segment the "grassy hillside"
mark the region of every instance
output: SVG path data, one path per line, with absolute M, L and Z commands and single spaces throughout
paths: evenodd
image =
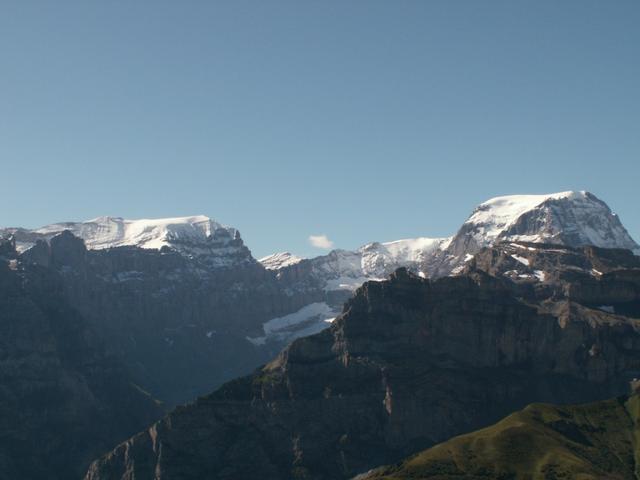
M 640 469 L 637 465 L 640 450 L 638 420 L 640 413 L 640 397 L 636 395 L 600 402 L 574 406 L 555 406 L 543 404 L 533 404 L 490 427 L 452 439 L 420 453 L 395 466 L 383 467 L 367 474 L 359 476 L 358 480 L 381 480 L 420 479 L 441 480 L 502 479 L 506 480 L 567 479 L 586 480 L 609 479 L 637 479 Z

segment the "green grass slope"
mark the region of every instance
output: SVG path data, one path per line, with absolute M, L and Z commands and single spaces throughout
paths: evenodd
M 638 420 L 640 416 L 640 396 L 633 396 L 576 406 L 556 406 L 544 404 L 533 404 L 490 427 L 452 439 L 420 453 L 395 466 L 383 467 L 357 477 L 358 480 L 398 480 L 402 479 L 457 480 L 502 480 L 573 479 L 577 480 L 616 479 L 640 479 L 639 457 L 640 444 Z

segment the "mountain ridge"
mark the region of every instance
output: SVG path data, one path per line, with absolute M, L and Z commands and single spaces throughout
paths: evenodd
M 40 240 L 47 241 L 66 230 L 83 239 L 88 250 L 101 250 L 126 246 L 159 250 L 170 248 L 188 257 L 198 259 L 216 268 L 227 268 L 255 261 L 242 241 L 239 231 L 232 227 L 227 227 L 204 215 L 194 216 L 134 220 L 111 216 L 104 216 L 81 222 L 64 222 L 47 225 L 33 230 L 21 229 L 3 229 L 8 233 L 12 233 L 16 240 L 16 247 L 20 253 L 31 248 Z
M 606 203 L 588 191 L 567 191 L 558 193 L 526 195 L 519 194 L 494 197 L 479 204 L 473 211 L 456 234 L 449 237 L 420 237 L 364 244 L 354 251 L 363 253 L 380 247 L 388 257 L 396 257 L 395 268 L 399 267 L 398 263 L 410 261 L 414 257 L 432 250 L 436 243 L 444 251 L 462 233 L 468 234 L 471 226 L 479 247 L 485 246 L 499 240 L 517 240 L 550 243 L 562 243 L 569 241 L 571 245 L 590 244 L 602 247 L 640 249 L 620 222 L 618 216 L 610 210 Z M 54 223 L 33 229 L 15 228 L 0 228 L 2 232 L 13 233 L 16 238 L 18 251 L 23 251 L 36 243 L 31 239 L 27 239 L 28 234 L 46 239 L 65 230 L 70 231 L 84 240 L 88 249 L 102 249 L 123 246 L 136 246 L 140 248 L 151 248 L 176 247 L 182 243 L 206 244 L 217 238 L 225 243 L 232 239 L 240 241 L 240 233 L 236 228 L 225 226 L 205 215 L 144 219 L 127 219 L 115 216 L 101 216 L 87 221 Z M 586 226 L 581 230 L 577 222 L 582 218 L 574 212 L 573 223 L 554 225 L 551 218 L 537 225 L 539 232 L 519 233 L 510 230 L 521 217 L 549 202 L 564 201 L 581 208 L 590 209 L 603 216 L 602 231 Z M 266 263 L 270 269 L 277 270 L 308 259 L 286 252 L 281 252 L 262 257 L 257 261 Z M 566 230 L 569 225 L 576 237 L 567 241 Z M 363 269 L 372 269 L 372 265 L 363 260 Z
M 337 316 L 341 305 L 355 289 L 365 282 L 382 280 L 398 267 L 405 267 L 422 277 L 439 277 L 459 273 L 481 248 L 503 241 L 524 241 L 554 243 L 571 246 L 592 244 L 599 247 L 628 248 L 640 255 L 640 247 L 630 236 L 618 218 L 603 201 L 587 191 L 567 191 L 553 194 L 537 195 L 509 195 L 492 198 L 478 205 L 454 235 L 450 237 L 438 238 L 421 237 L 389 242 L 373 242 L 354 250 L 334 250 L 325 255 L 291 262 L 273 263 L 268 267 L 284 278 L 291 277 L 297 279 L 297 288 L 322 288 L 336 301 L 328 301 Z M 308 330 L 310 318 L 301 317 L 304 327 L 298 332 L 291 326 L 289 340 Z M 318 322 L 319 327 L 327 324 Z M 283 338 L 281 334 L 273 337 Z

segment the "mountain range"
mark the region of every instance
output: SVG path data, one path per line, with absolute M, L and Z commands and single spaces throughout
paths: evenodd
M 259 262 L 268 272 L 274 272 L 280 289 L 292 298 L 309 297 L 311 302 L 291 302 L 301 307 L 294 311 L 286 307 L 279 309 L 284 315 L 265 320 L 261 334 L 247 336 L 258 347 L 272 340 L 276 349 L 295 338 L 313 333 L 326 327 L 339 312 L 343 302 L 365 281 L 384 279 L 397 268 L 404 267 L 419 275 L 433 277 L 455 274 L 482 247 L 509 240 L 559 244 L 569 246 L 592 245 L 608 248 L 624 248 L 640 252 L 640 247 L 630 236 L 618 218 L 606 204 L 589 192 L 568 192 L 543 195 L 513 195 L 493 198 L 477 206 L 455 235 L 445 238 L 424 237 L 366 244 L 355 251 L 333 250 L 329 254 L 307 259 L 284 252 L 261 258 Z M 203 273 L 225 269 L 239 269 L 255 267 L 256 261 L 242 241 L 238 229 L 223 226 L 203 215 L 198 216 L 149 220 L 126 220 L 119 217 L 101 217 L 81 223 L 70 222 L 54 224 L 33 230 L 16 228 L 0 230 L 15 237 L 18 251 L 29 249 L 39 240 L 46 240 L 66 230 L 83 239 L 88 250 L 102 250 L 125 246 L 179 253 Z
M 33 429 L 5 428 L 3 444 L 11 446 L 21 465 L 65 463 L 80 471 L 101 452 L 161 417 L 161 403 L 168 410 L 221 387 L 218 391 L 174 412 L 93 465 L 89 478 L 123 478 L 145 465 L 160 469 L 159 478 L 204 478 L 174 471 L 171 448 L 191 434 L 180 428 L 180 421 L 210 438 L 226 438 L 234 447 L 209 466 L 192 468 L 215 468 L 215 478 L 243 478 L 237 469 L 219 470 L 220 462 L 241 461 L 244 440 L 263 457 L 251 459 L 278 478 L 341 478 L 392 461 L 460 433 L 488 424 L 534 400 L 561 401 L 598 399 L 624 391 L 629 372 L 636 367 L 627 352 L 635 348 L 635 339 L 621 345 L 617 328 L 634 338 L 628 328 L 636 314 L 636 255 L 640 248 L 606 204 L 588 192 L 566 192 L 549 195 L 519 195 L 494 198 L 478 206 L 456 234 L 447 238 L 420 238 L 368 244 L 354 251 L 337 250 L 308 260 L 283 252 L 256 261 L 236 228 L 224 226 L 204 216 L 143 220 L 101 217 L 85 222 L 58 223 L 32 230 L 18 227 L 1 229 L 0 261 L 8 278 L 27 292 L 60 326 L 71 319 L 83 338 L 96 339 L 80 348 L 87 356 L 52 363 L 45 372 L 28 347 L 3 349 L 5 375 L 16 375 L 15 364 L 34 373 L 24 377 L 5 410 L 6 418 L 38 418 Z M 562 344 L 564 355 L 592 355 L 568 338 L 607 338 L 604 366 L 593 359 L 588 378 L 581 378 L 571 360 L 548 351 L 534 355 L 532 331 L 522 347 L 527 355 L 504 350 L 506 370 L 494 370 L 496 360 L 474 358 L 485 370 L 464 373 L 452 352 L 469 342 L 470 330 L 427 362 L 408 339 L 422 310 L 410 310 L 425 295 L 442 295 L 443 309 L 465 329 L 465 318 L 478 314 L 499 323 L 488 328 L 487 356 L 496 337 L 514 318 L 543 319 L 541 328 Z M 384 413 L 369 407 L 371 390 L 380 391 L 380 369 L 397 373 L 395 362 L 407 357 L 407 369 L 397 371 L 426 383 L 434 381 L 446 387 L 442 399 L 427 398 L 425 405 L 452 400 L 447 392 L 462 388 L 474 393 L 461 418 L 440 405 L 438 422 L 409 415 L 401 420 L 390 448 L 387 436 L 351 427 L 324 425 L 319 412 L 334 420 L 355 414 L 340 402 L 334 412 L 335 396 L 350 398 L 352 388 L 363 390 L 354 405 L 361 405 L 377 429 L 396 428 L 384 424 Z M 98 427 L 61 410 L 43 416 L 36 401 L 25 401 L 44 379 L 65 377 L 69 369 L 101 385 L 99 371 L 109 368 L 123 384 L 112 391 L 134 390 L 123 397 L 137 402 L 129 417 L 116 414 L 120 425 L 91 440 Z M 299 432 L 280 418 L 263 416 L 272 407 L 311 427 L 346 436 L 337 458 L 335 445 L 300 428 Z M 533 384 L 524 381 L 526 369 L 511 371 L 522 361 L 546 364 Z M 251 428 L 260 432 L 268 422 L 286 437 L 246 434 L 246 414 L 256 419 Z M 10 296 L 0 310 L 8 325 L 22 323 Z M 54 340 L 60 351 L 76 351 L 78 342 L 60 333 Z M 412 371 L 414 354 L 432 368 L 432 377 L 422 378 L 423 370 Z M 104 395 L 101 410 L 117 412 L 124 405 Z M 422 383 L 401 385 L 390 394 L 402 399 L 403 388 L 427 392 Z M 22 345 L 18 331 L 9 327 L 4 338 L 7 345 Z M 450 327 L 439 326 L 427 348 L 434 350 Z M 366 345 L 364 359 L 351 363 L 351 345 Z M 314 412 L 291 409 L 300 397 L 320 410 Z M 469 406 L 490 399 L 496 406 L 479 414 Z M 168 421 L 171 426 L 161 441 L 165 453 L 158 459 L 155 437 L 166 430 Z M 71 478 L 28 474 L 16 467 L 14 478 Z M 503 393 L 493 398 L 482 381 L 496 382 Z M 363 445 L 370 445 L 377 456 L 375 463 L 361 454 Z M 500 324 L 490 300 L 504 302 Z M 283 450 L 265 447 L 264 440 L 287 443 Z M 267 363 L 257 374 L 224 384 Z M 314 458 L 332 458 L 320 472 Z M 211 415 L 222 422 L 220 429 L 201 415 Z M 406 421 L 423 425 L 408 435 Z M 454 309 L 458 293 L 469 302 Z M 82 397 L 72 397 L 66 404 L 72 410 Z M 564 328 L 575 318 L 581 329 Z M 201 447 L 217 452 L 215 441 Z M 383 317 L 398 318 L 398 328 Z M 238 418 L 229 426 L 220 418 Z M 451 382 L 440 375 L 451 369 Z M 73 432 L 43 436 L 38 432 Z M 72 440 L 84 448 L 70 450 Z M 258 410 L 245 410 L 250 400 Z M 336 374 L 335 385 L 326 378 Z M 268 362 L 293 341 L 274 361 Z

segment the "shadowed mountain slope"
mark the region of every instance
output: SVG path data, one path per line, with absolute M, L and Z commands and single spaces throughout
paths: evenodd
M 640 397 L 634 395 L 583 405 L 559 406 L 544 404 L 533 404 L 490 427 L 454 438 L 416 455 L 397 465 L 379 468 L 367 474 L 357 476 L 355 480 L 477 480 L 502 479 L 525 480 L 529 479 L 636 480 L 639 472 L 637 462 L 640 455 Z
M 136 385 L 123 364 L 115 357 L 106 353 L 103 343 L 80 313 L 66 301 L 59 276 L 54 271 L 36 266 L 19 268 L 12 242 L 0 241 L 0 479 L 41 479 L 64 480 L 80 478 L 92 458 L 161 417 L 162 411 L 158 403 Z
M 524 243 L 509 243 L 482 250 L 460 276 L 429 281 L 399 270 L 386 282 L 367 282 L 347 304 L 332 326 L 319 334 L 296 340 L 272 362 L 250 376 L 228 383 L 214 393 L 175 411 L 146 431 L 140 433 L 91 465 L 87 480 L 157 478 L 208 479 L 346 479 L 381 464 L 397 462 L 408 455 L 462 433 L 481 428 L 534 401 L 572 403 L 612 397 L 627 391 L 629 381 L 640 374 L 640 260 L 629 251 L 551 246 L 532 247 Z

